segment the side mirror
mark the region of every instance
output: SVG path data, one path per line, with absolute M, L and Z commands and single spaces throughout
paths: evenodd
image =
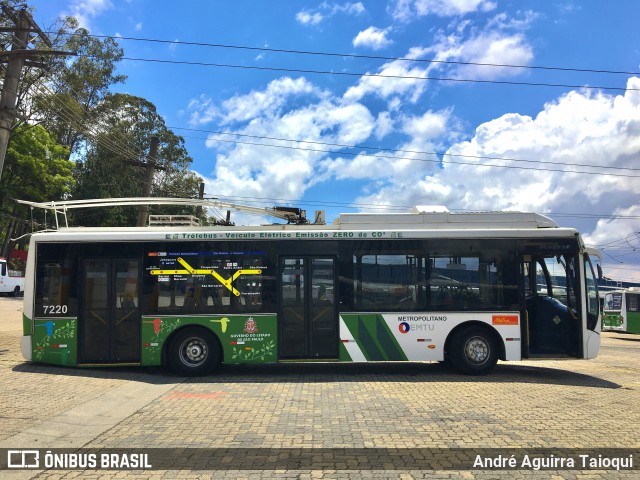
M 603 275 L 602 268 L 600 264 L 596 264 L 597 271 L 598 275 L 598 280 L 602 280 L 603 279 Z

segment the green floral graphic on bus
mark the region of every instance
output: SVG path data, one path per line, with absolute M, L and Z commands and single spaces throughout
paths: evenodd
M 260 360 L 264 361 L 272 356 L 275 352 L 275 342 L 272 340 L 265 343 L 262 347 L 256 348 L 239 348 L 235 346 L 232 349 L 231 359 L 236 360 L 234 359 L 249 361 Z
M 172 333 L 179 329 L 192 326 L 201 326 L 213 332 L 219 340 L 223 355 L 223 361 L 228 364 L 273 362 L 277 362 L 277 323 L 275 314 L 233 315 L 209 315 L 202 315 L 147 317 L 143 317 L 142 324 L 142 365 L 160 365 L 162 361 L 162 350 L 166 347 Z
M 32 357 L 34 361 L 38 361 L 61 365 L 73 365 L 76 361 L 76 328 L 77 322 L 75 318 L 37 320 L 34 322 L 35 326 L 35 332 L 33 336 L 33 350 Z

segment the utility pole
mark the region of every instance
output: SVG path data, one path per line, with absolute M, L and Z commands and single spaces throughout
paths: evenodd
M 15 54 L 22 49 L 25 49 L 28 43 L 29 29 L 29 23 L 26 10 L 21 10 L 14 21 L 16 29 L 12 38 L 11 51 L 14 55 L 10 56 L 8 62 L 0 99 L 0 179 L 1 177 L 12 124 L 14 118 L 18 95 L 18 88 L 25 59 L 25 55 Z M 6 13 L 7 9 L 3 6 L 2 10 Z
M 49 50 L 27 49 L 31 42 L 30 35 L 35 32 L 49 48 L 53 48 L 52 44 L 36 23 L 29 12 L 24 8 L 17 11 L 9 7 L 5 2 L 0 5 L 4 15 L 13 21 L 15 27 L 9 28 L 0 28 L 0 31 L 13 32 L 11 50 L 6 52 L 0 52 L 0 62 L 7 62 L 6 73 L 0 97 L 0 179 L 2 174 L 6 152 L 13 122 L 16 115 L 16 109 L 19 88 L 23 67 L 28 66 L 43 68 L 47 66 L 39 60 L 46 55 L 72 55 L 72 53 Z
M 159 142 L 159 138 L 155 136 L 151 138 L 150 150 L 146 163 L 137 163 L 145 168 L 145 178 L 143 186 L 143 197 L 150 197 L 154 173 L 155 170 L 164 170 L 165 168 L 156 164 Z M 137 221 L 137 226 L 141 227 L 146 226 L 148 217 L 149 209 L 149 205 L 143 205 L 139 207 Z
M 199 186 L 199 197 L 198 195 L 199 200 L 203 200 L 204 198 L 205 183 L 201 182 Z M 202 210 L 203 212 L 202 206 L 197 206 L 196 209 L 195 216 L 199 218 L 202 214 Z

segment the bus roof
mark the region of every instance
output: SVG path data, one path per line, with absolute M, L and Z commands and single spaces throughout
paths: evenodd
M 578 231 L 571 228 L 560 228 L 556 222 L 544 215 L 522 212 L 469 212 L 455 213 L 442 206 L 419 206 L 406 213 L 343 213 L 330 225 L 325 225 L 323 212 L 316 212 L 316 221 L 310 224 L 302 210 L 275 206 L 273 210 L 247 207 L 210 200 L 155 198 L 116 198 L 110 199 L 41 203 L 19 201 L 32 207 L 55 210 L 56 215 L 63 214 L 67 225 L 66 215 L 67 209 L 104 207 L 117 205 L 170 204 L 186 205 L 190 202 L 205 207 L 217 206 L 262 214 L 275 214 L 278 218 L 288 220 L 287 224 L 276 224 L 245 226 L 225 225 L 202 226 L 184 225 L 153 225 L 141 227 L 61 227 L 56 218 L 57 230 L 32 234 L 35 241 L 139 241 L 215 239 L 219 240 L 264 239 L 380 238 L 558 238 L 579 237 Z
M 358 229 L 381 225 L 388 227 L 395 226 L 407 229 L 480 229 L 531 228 L 559 228 L 558 224 L 548 217 L 536 213 L 514 212 L 474 212 L 454 213 L 447 211 L 420 211 L 418 206 L 411 213 L 365 213 L 341 214 L 333 224 L 342 228 L 353 228 Z
M 558 224 L 548 217 L 536 213 L 514 212 L 473 212 L 453 213 L 443 206 L 418 206 L 406 213 L 355 213 L 341 214 L 334 222 L 334 228 L 347 229 L 375 228 L 382 225 L 413 229 L 436 228 L 455 229 L 486 228 L 557 228 Z M 66 214 L 68 210 L 82 208 L 94 208 L 116 206 L 170 205 L 231 209 L 264 216 L 273 216 L 288 221 L 288 224 L 310 225 L 304 210 L 289 207 L 259 208 L 225 202 L 213 199 L 209 200 L 174 198 L 146 197 L 94 199 L 52 202 L 33 202 L 16 200 L 31 207 L 55 211 L 56 224 L 59 228 L 58 214 L 64 215 L 64 224 L 68 225 Z M 324 224 L 324 212 L 318 211 L 315 216 L 316 220 L 313 225 Z
M 533 214 L 477 214 L 452 214 L 439 218 L 424 214 L 355 214 L 343 215 L 331 225 L 312 225 L 278 224 L 251 226 L 188 226 L 162 227 L 158 226 L 142 227 L 68 227 L 53 231 L 32 234 L 32 240 L 38 242 L 104 242 L 127 241 L 155 241 L 264 240 L 401 239 L 487 239 L 527 238 L 531 239 L 580 238 L 577 230 L 570 228 L 548 228 L 544 217 Z

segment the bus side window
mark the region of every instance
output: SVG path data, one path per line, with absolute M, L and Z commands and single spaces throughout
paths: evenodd
M 55 262 L 40 262 L 36 276 L 36 288 L 35 297 L 36 315 L 41 316 L 75 316 L 77 309 L 77 299 L 71 288 L 71 284 L 75 281 L 74 268 L 70 265 L 57 261 Z

